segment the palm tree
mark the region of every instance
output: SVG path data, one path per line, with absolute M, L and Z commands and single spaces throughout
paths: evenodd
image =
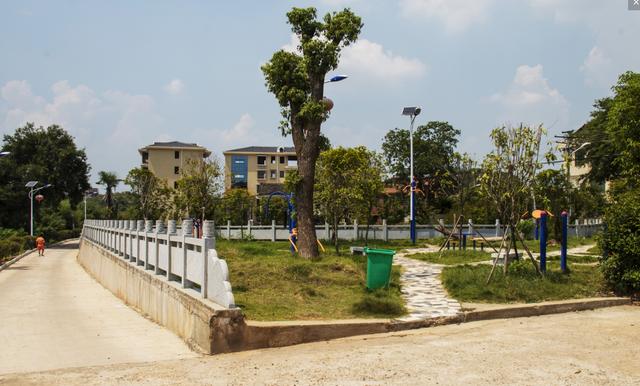
M 105 198 L 106 202 L 108 211 L 109 218 L 113 218 L 113 198 L 112 194 L 118 184 L 121 180 L 117 178 L 117 175 L 113 172 L 99 171 L 99 179 L 96 184 L 105 185 L 105 191 L 106 189 Z

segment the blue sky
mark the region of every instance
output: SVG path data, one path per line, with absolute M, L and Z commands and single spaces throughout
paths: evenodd
M 331 116 L 322 128 L 334 145 L 364 145 L 378 150 L 387 130 L 407 126 L 408 118 L 400 116 L 402 106 L 421 105 L 424 111 L 417 121 L 446 120 L 462 131 L 459 150 L 469 152 L 479 161 L 490 150 L 489 131 L 502 123 L 543 123 L 552 135 L 578 127 L 587 120 L 594 99 L 608 95 L 619 73 L 627 70 L 640 71 L 640 11 L 627 11 L 627 0 L 415 0 L 223 1 L 4 1 L 0 5 L 0 134 L 8 134 L 29 120 L 42 125 L 57 123 L 66 128 L 86 150 L 95 176 L 99 170 L 110 170 L 122 177 L 140 162 L 137 149 L 158 140 L 178 140 L 205 145 L 220 158 L 225 149 L 254 145 L 290 145 L 292 140 L 278 135 L 279 108 L 273 96 L 267 93 L 260 67 L 277 49 L 294 44 L 285 14 L 292 6 L 316 6 L 320 14 L 350 6 L 365 23 L 359 41 L 343 52 L 340 68 L 335 72 L 350 75 L 346 81 L 327 85 L 325 94 L 336 102 Z

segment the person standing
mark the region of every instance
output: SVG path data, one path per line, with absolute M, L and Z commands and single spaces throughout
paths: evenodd
M 40 256 L 44 256 L 45 242 L 44 236 L 40 235 L 36 238 L 36 247 L 38 251 L 38 255 Z

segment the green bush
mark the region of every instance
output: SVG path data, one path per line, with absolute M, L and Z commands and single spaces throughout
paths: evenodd
M 535 220 L 529 219 L 528 220 L 524 220 L 520 221 L 517 225 L 517 231 L 527 240 L 531 240 L 534 238 Z
M 640 294 L 640 188 L 626 192 L 615 194 L 610 205 L 605 210 L 605 220 L 606 228 L 599 238 L 599 246 L 603 252 L 601 260 L 601 265 L 604 277 L 607 283 L 617 294 Z
M 0 261 L 13 256 L 17 255 L 24 251 L 35 247 L 35 240 L 33 237 L 26 235 L 21 235 L 16 232 L 12 234 L 7 237 L 3 237 L 0 241 Z

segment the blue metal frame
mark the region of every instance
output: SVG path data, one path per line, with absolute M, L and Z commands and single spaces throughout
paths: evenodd
M 562 237 L 561 246 L 561 257 L 560 261 L 561 265 L 561 271 L 566 274 L 567 270 L 567 245 L 568 223 L 568 213 L 564 210 L 561 215 L 562 223 L 562 232 L 561 239 Z
M 547 233 L 547 213 L 542 211 L 540 219 L 540 269 L 543 274 L 546 273 L 546 255 Z
M 277 191 L 270 194 L 269 195 L 265 204 L 265 212 L 268 217 L 269 211 L 269 207 L 270 201 L 273 196 L 277 196 L 284 197 L 287 201 L 288 206 L 287 210 L 288 228 L 290 236 L 293 232 L 293 230 L 297 225 L 297 221 L 292 215 L 295 211 L 295 206 L 293 203 L 293 193 L 288 193 Z M 293 239 L 292 239 L 295 244 L 297 241 L 296 237 L 292 235 Z M 295 252 L 293 245 L 290 248 L 292 253 Z

